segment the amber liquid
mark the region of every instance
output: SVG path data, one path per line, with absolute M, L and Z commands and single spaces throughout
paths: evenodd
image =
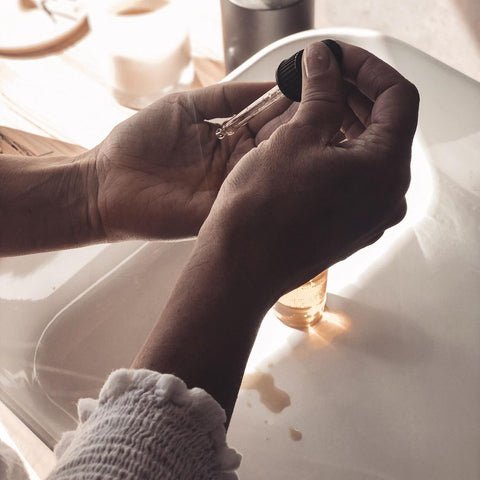
M 273 307 L 273 311 L 277 317 L 285 324 L 291 327 L 303 329 L 315 324 L 322 318 L 326 301 L 326 291 L 328 271 L 327 269 L 313 279 L 294 290 L 282 296 Z

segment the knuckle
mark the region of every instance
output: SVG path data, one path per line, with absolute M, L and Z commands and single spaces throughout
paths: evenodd
M 399 207 L 398 207 L 393 211 L 394 212 L 390 211 L 390 215 L 387 216 L 383 225 L 383 228 L 386 229 L 390 228 L 400 223 L 405 217 L 407 212 L 407 207 L 405 202 L 405 204 L 401 203 L 403 204 Z
M 417 109 L 419 105 L 420 101 L 420 95 L 418 90 L 416 86 L 411 82 L 405 79 L 402 85 L 403 92 L 402 93 L 403 99 Z
M 298 152 L 299 147 L 304 148 L 312 142 L 312 140 L 317 140 L 319 136 L 318 133 L 318 128 L 313 123 L 304 121 L 301 117 L 296 115 L 288 124 L 284 125 L 284 128 L 278 130 L 278 140 L 282 146 L 281 150 L 283 151 L 292 149 L 294 151 Z
M 404 200 L 401 204 L 400 208 L 398 209 L 397 216 L 397 223 L 398 223 L 404 219 L 407 213 L 408 209 L 406 201 Z
M 409 168 L 397 168 L 396 171 L 391 173 L 390 184 L 390 189 L 392 198 L 396 199 L 403 198 L 408 190 L 410 183 L 411 176 Z
M 419 105 L 420 101 L 420 96 L 419 92 L 417 88 L 412 82 L 408 82 L 409 89 L 412 101 L 417 106 Z

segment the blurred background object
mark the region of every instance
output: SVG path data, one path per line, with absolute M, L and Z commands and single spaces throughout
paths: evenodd
M 87 17 L 83 2 L 76 0 L 2 0 L 0 7 L 0 55 L 12 57 L 30 57 L 48 54 L 60 51 L 71 45 L 84 36 L 88 31 Z
M 231 71 L 264 47 L 279 39 L 300 31 L 312 29 L 314 25 L 314 0 L 220 0 L 221 4 L 225 63 L 227 72 Z
M 415 0 L 362 0 L 344 0 L 340 3 L 332 0 L 314 0 L 313 28 L 351 27 L 372 29 L 392 36 L 414 46 L 476 80 L 480 82 L 480 2 L 476 0 L 425 0 L 420 3 Z M 0 5 L 0 57 L 37 57 L 61 53 L 56 63 L 70 63 L 80 70 L 88 71 L 89 76 L 105 85 L 108 77 L 106 62 L 93 33 L 89 34 L 87 14 L 92 7 L 104 5 L 103 1 L 85 0 L 1 0 Z M 190 18 L 189 32 L 191 53 L 195 67 L 194 87 L 215 83 L 225 75 L 221 4 L 241 0 L 183 0 L 182 22 L 188 23 Z M 34 60 L 27 66 L 14 61 L 4 61 L 0 59 L 0 66 L 20 73 L 24 70 L 42 71 L 42 75 L 36 77 L 41 83 L 49 74 Z M 242 27 L 241 22 L 237 22 L 236 28 Z M 72 90 L 76 90 L 75 85 L 71 85 Z M 50 14 L 41 7 L 46 7 Z
M 99 53 L 105 55 L 107 82 L 112 88 L 115 98 L 123 105 L 138 109 L 146 106 L 162 96 L 173 91 L 187 89 L 193 81 L 194 73 L 190 50 L 189 35 L 189 12 L 184 0 L 110 0 L 99 2 L 92 2 L 88 12 L 93 35 L 99 49 Z

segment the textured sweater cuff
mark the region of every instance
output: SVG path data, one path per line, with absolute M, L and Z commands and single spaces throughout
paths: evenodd
M 78 405 L 80 423 L 76 431 L 65 433 L 55 450 L 59 462 L 50 479 L 85 478 L 131 478 L 214 479 L 229 480 L 238 478 L 235 471 L 239 467 L 241 456 L 234 450 L 227 447 L 224 423 L 226 419 L 225 412 L 209 394 L 198 388 L 188 389 L 184 382 L 172 375 L 159 373 L 148 370 L 133 370 L 121 369 L 112 373 L 103 387 L 98 400 L 82 399 Z

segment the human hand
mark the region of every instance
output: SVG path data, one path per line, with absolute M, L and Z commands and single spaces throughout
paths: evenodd
M 117 126 L 103 142 L 92 151 L 93 161 L 90 166 L 95 203 L 91 208 L 108 241 L 120 240 L 133 237 L 150 238 L 176 238 L 196 235 L 201 225 L 208 214 L 222 182 L 241 157 L 258 143 L 257 134 L 269 119 L 265 117 L 232 137 L 219 142 L 213 133 L 218 126 L 204 122 L 204 119 L 227 117 L 239 111 L 271 87 L 270 83 L 233 83 L 214 86 L 189 92 L 169 95 L 151 105 Z
M 419 101 L 417 89 L 391 67 L 365 50 L 343 43 L 343 76 L 330 50 L 323 43 L 315 43 L 305 50 L 302 101 L 292 120 L 279 128 L 265 141 L 245 155 L 225 180 L 210 214 L 199 235 L 199 251 L 211 248 L 226 252 L 229 264 L 244 278 L 250 292 L 263 290 L 271 303 L 282 294 L 304 283 L 321 271 L 378 239 L 386 229 L 400 221 L 406 213 L 405 194 L 409 186 L 411 145 L 416 127 Z M 334 141 L 340 129 L 345 133 L 346 141 L 338 144 Z

